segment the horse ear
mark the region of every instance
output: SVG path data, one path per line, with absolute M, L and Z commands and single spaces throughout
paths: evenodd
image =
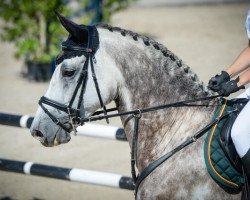
M 75 23 L 63 16 L 59 13 L 56 10 L 55 12 L 56 14 L 60 21 L 60 22 L 63 26 L 70 34 L 73 38 L 71 38 L 77 42 L 82 43 L 83 43 L 87 44 L 88 40 L 88 31 L 85 25 L 79 25 Z

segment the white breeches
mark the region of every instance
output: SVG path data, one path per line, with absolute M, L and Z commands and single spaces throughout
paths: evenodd
M 234 123 L 232 128 L 231 135 L 233 142 L 238 153 L 241 158 L 247 153 L 250 148 L 250 100 L 245 106 L 236 119 Z M 245 90 L 246 91 L 237 97 L 238 98 L 246 98 L 250 99 L 250 86 L 249 88 Z

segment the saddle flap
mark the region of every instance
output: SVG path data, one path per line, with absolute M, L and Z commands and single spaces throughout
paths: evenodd
M 219 135 L 219 137 L 220 145 L 225 154 L 225 155 L 231 163 L 239 173 L 242 173 L 242 165 L 241 160 L 238 155 L 232 140 L 231 135 L 231 130 L 234 122 L 237 117 L 237 113 L 232 113 L 225 122 L 223 126 Z
M 231 107 L 232 110 L 236 110 L 236 112 L 231 113 L 228 118 L 223 125 L 220 133 L 219 136 L 220 145 L 225 154 L 225 155 L 237 171 L 242 174 L 242 163 L 240 158 L 238 155 L 234 145 L 231 137 L 231 133 L 232 127 L 238 115 L 244 107 L 248 101 L 247 99 L 235 99 L 228 101 L 228 106 Z
M 231 137 L 231 132 L 232 126 L 238 114 L 240 109 L 238 111 L 235 106 L 242 103 L 234 100 L 230 101 L 223 99 L 221 103 L 218 107 L 214 117 L 215 118 L 222 116 L 224 112 L 228 112 L 232 113 L 228 117 L 223 119 L 213 127 L 206 137 L 204 145 L 204 156 L 207 169 L 212 178 L 226 191 L 230 193 L 239 193 L 242 189 L 243 184 L 244 186 L 244 180 L 242 175 L 239 170 L 235 168 L 235 163 L 240 164 L 239 158 L 233 144 Z

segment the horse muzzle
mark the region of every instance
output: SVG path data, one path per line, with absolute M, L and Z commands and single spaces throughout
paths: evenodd
M 49 124 L 37 123 L 39 124 L 38 126 L 35 122 L 32 126 L 30 131 L 32 136 L 41 142 L 41 144 L 47 147 L 51 147 L 59 145 L 65 143 L 69 142 L 71 138 L 70 133 L 66 131 L 60 127 L 54 125 L 54 123 L 52 124 L 49 123 Z M 68 127 L 69 130 L 72 130 L 72 128 L 70 124 L 68 123 L 64 123 L 65 126 Z M 43 126 L 41 126 L 41 124 L 45 125 Z

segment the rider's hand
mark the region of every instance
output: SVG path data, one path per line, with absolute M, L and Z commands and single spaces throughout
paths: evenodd
M 226 82 L 230 81 L 230 77 L 228 73 L 224 71 L 223 70 L 219 76 L 218 74 L 214 77 L 213 77 L 209 80 L 208 87 L 209 88 L 214 91 L 217 92 L 221 89 L 221 84 Z
M 220 95 L 228 97 L 226 96 L 228 96 L 232 93 L 239 91 L 241 89 L 245 89 L 245 86 L 244 85 L 238 86 L 237 84 L 239 81 L 239 77 L 238 77 L 234 80 L 230 80 L 232 81 L 225 82 L 220 85 L 220 90 L 218 92 Z

